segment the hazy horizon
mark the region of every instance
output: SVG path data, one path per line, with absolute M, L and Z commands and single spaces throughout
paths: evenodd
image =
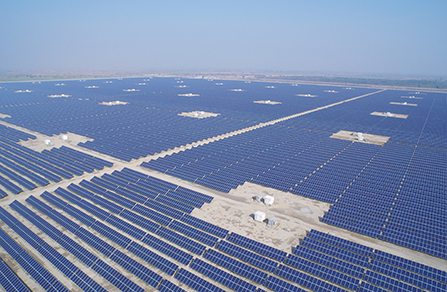
M 310 2 L 292 1 L 247 1 L 243 2 L 229 1 L 222 3 L 203 1 L 165 1 L 161 2 L 141 1 L 126 2 L 108 1 L 96 1 L 92 3 L 85 1 L 67 2 L 43 1 L 16 1 L 3 4 L 0 13 L 0 35 L 2 42 L 0 49 L 1 71 L 93 71 L 97 70 L 182 71 L 255 71 L 300 72 L 338 74 L 418 76 L 447 76 L 447 34 L 447 22 L 444 16 L 447 6 L 446 1 L 376 1 L 372 2 L 348 1 L 314 1 Z

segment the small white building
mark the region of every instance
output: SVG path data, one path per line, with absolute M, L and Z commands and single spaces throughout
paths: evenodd
M 265 216 L 266 217 L 264 212 L 258 211 L 254 213 L 254 220 L 261 222 L 263 222 L 265 220 Z
M 49 146 L 53 146 L 54 145 L 52 141 L 50 140 L 46 140 L 44 141 L 45 145 Z
M 266 195 L 264 198 L 264 202 L 265 204 L 270 206 L 271 205 L 274 203 L 274 197 L 269 195 Z

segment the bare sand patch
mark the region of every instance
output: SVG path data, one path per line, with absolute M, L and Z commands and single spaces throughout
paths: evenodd
M 417 106 L 417 104 L 404 102 L 390 102 L 390 104 L 398 105 L 411 106 Z
M 196 118 L 200 119 L 212 117 L 216 117 L 220 115 L 221 114 L 208 112 L 200 111 L 193 111 L 191 112 L 184 112 L 177 114 L 180 116 Z
M 413 96 L 401 96 L 401 98 L 416 99 L 423 99 L 423 97 Z
M 48 95 L 47 97 L 53 98 L 62 97 L 70 97 L 73 95 L 61 94 L 59 95 Z
M 380 112 L 374 111 L 376 112 L 373 112 L 369 115 L 381 116 L 388 117 L 401 118 L 405 119 L 409 116 L 404 114 L 399 114 L 387 112 Z
M 25 141 L 20 141 L 19 144 L 23 146 L 27 147 L 33 150 L 40 152 L 44 150 L 49 150 L 55 147 L 59 148 L 62 146 L 70 147 L 71 146 L 75 146 L 79 143 L 84 143 L 88 141 L 93 141 L 93 139 L 80 135 L 73 133 L 68 132 L 64 134 L 49 136 L 41 134 L 36 135 L 37 139 L 29 139 Z M 54 145 L 48 145 L 44 142 L 48 140 Z
M 189 97 L 201 96 L 199 94 L 187 93 L 185 94 L 178 94 L 178 96 Z
M 388 141 L 390 137 L 386 136 L 377 135 L 371 134 L 360 133 L 349 131 L 342 130 L 330 136 L 330 138 L 345 140 L 364 143 L 378 145 L 382 145 L 382 146 Z
M 319 95 L 305 94 L 296 94 L 296 96 L 305 97 L 316 97 Z
M 105 101 L 98 104 L 103 105 L 110 106 L 119 105 L 124 105 L 129 104 L 129 102 L 117 101 L 105 102 Z
M 267 100 L 261 100 L 257 101 L 253 101 L 253 103 L 263 104 L 272 105 L 282 104 L 282 102 Z

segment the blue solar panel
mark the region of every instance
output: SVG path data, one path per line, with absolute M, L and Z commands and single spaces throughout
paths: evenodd
M 254 268 L 246 264 L 211 249 L 208 249 L 203 257 L 231 271 L 236 274 L 240 275 L 260 284 L 264 283 L 268 275 L 264 272 L 260 270 Z
M 45 192 L 41 194 L 41 197 L 55 206 L 61 209 L 64 209 L 68 204 L 68 203 L 45 191 Z
M 145 290 L 124 276 L 101 260 L 99 258 L 91 268 L 95 271 L 115 286 L 119 289 L 123 291 L 137 291 L 144 292 Z
M 66 190 L 59 187 L 53 192 L 59 195 L 73 203 L 78 204 L 82 199 L 70 192 Z
M 138 193 L 131 190 L 130 191 L 130 186 L 129 184 L 126 188 L 118 187 L 115 191 L 115 192 L 124 196 L 132 200 L 142 204 L 146 202 L 148 199 L 148 198 L 139 194 Z
M 119 264 L 151 286 L 156 288 L 163 278 L 143 265 L 121 252 L 117 250 L 111 257 L 111 259 Z
M 132 210 L 144 216 L 161 224 L 166 226 L 167 225 L 172 221 L 172 219 L 166 216 L 148 208 L 144 206 L 140 205 L 137 204 Z
M 67 205 L 64 210 L 65 212 L 69 214 L 83 223 L 88 226 L 90 226 L 97 220 L 89 216 L 83 212 L 71 205 Z
M 202 255 L 205 250 L 205 246 L 179 234 L 164 227 L 160 227 L 157 231 L 157 233 L 156 234 L 182 247 L 190 251 L 199 255 Z
M 231 233 L 228 237 L 228 241 L 229 241 L 252 250 L 256 252 L 264 255 L 281 262 L 284 260 L 287 254 L 283 251 L 274 248 L 258 242 L 242 236 L 238 234 L 234 233 Z
M 45 214 L 49 214 L 52 210 L 52 208 L 42 202 L 33 196 L 29 196 L 25 201 L 29 203 L 34 207 Z
M 185 265 L 189 265 L 189 264 L 193 258 L 191 255 L 165 242 L 149 234 L 147 234 L 142 241 L 143 242 L 155 249 L 167 255 Z
M 141 240 L 146 234 L 146 232 L 134 226 L 119 218 L 112 215 L 106 219 L 106 222 L 116 227 L 126 233 L 139 240 Z
M 191 265 L 191 268 L 220 283 L 235 291 L 255 291 L 257 287 L 235 276 L 217 268 L 199 259 L 195 259 Z
M 79 225 L 75 223 L 71 220 L 57 212 L 56 210 L 52 210 L 47 216 L 48 216 L 54 220 L 62 226 L 71 232 L 76 232 L 80 227 Z
M 20 292 L 25 291 L 31 291 L 23 282 L 11 269 L 1 258 L 0 260 L 0 284 L 7 292 L 14 291 Z M 168 291 L 170 290 L 165 290 Z
M 97 185 L 85 180 L 83 180 L 78 184 L 92 191 L 97 193 L 97 194 L 101 195 L 107 190 Z
M 297 246 L 294 251 L 294 254 L 312 261 L 326 266 L 332 269 L 337 270 L 344 273 L 360 279 L 363 278 L 364 273 L 366 269 L 339 259 L 316 251 L 302 246 Z M 288 259 L 289 257 L 292 255 L 288 255 Z
M 188 271 L 183 269 L 180 269 L 180 270 L 175 276 L 176 279 L 190 287 L 195 290 L 200 291 L 218 292 L 218 291 L 222 292 L 226 291 L 208 282 Z
M 103 220 L 106 220 L 110 215 L 111 214 L 98 207 L 90 203 L 85 200 L 81 200 L 78 204 L 80 207 L 91 213 L 99 218 Z
M 109 257 L 115 250 L 115 248 L 98 237 L 85 229 L 81 227 L 82 228 L 79 228 L 75 234 L 77 236 L 91 246 L 103 254 L 107 257 Z
M 369 257 L 373 256 L 372 255 L 373 249 L 369 247 L 356 243 L 343 239 L 339 238 L 329 234 L 326 234 L 316 230 L 311 230 L 308 236 L 327 243 L 346 249 L 360 254 Z
M 175 219 L 180 219 L 184 214 L 184 213 L 180 211 L 160 203 L 152 200 L 148 200 L 143 204 L 146 206 L 150 208 L 163 213 Z
M 1 157 L 0 158 L 0 162 L 21 174 L 31 179 L 41 185 L 44 186 L 49 184 L 49 181 L 36 174 L 21 166 L 5 158 Z
M 136 203 L 132 201 L 114 193 L 111 192 L 107 192 L 103 194 L 104 197 L 121 205 L 129 209 L 132 209 L 136 204 Z
M 95 196 L 90 200 L 93 202 L 111 211 L 116 214 L 118 214 L 122 212 L 123 208 L 120 206 L 105 199 L 100 196 Z
M 125 209 L 120 215 L 121 216 L 126 219 L 151 232 L 156 232 L 156 230 L 161 226 L 143 217 Z
M 311 238 L 307 237 L 301 242 L 301 245 L 318 251 L 327 254 L 331 256 L 336 257 L 362 267 L 366 267 L 369 261 L 369 258 L 360 255 L 328 244 L 326 243 L 320 242 Z
M 181 219 L 181 221 L 200 229 L 204 231 L 219 237 L 222 238 L 226 238 L 227 234 L 228 235 L 229 231 L 218 226 L 205 221 L 192 216 L 188 214 L 185 214 Z
M 293 255 L 289 255 L 285 262 L 286 264 L 308 273 L 312 275 L 316 275 L 319 277 L 351 290 L 356 290 L 359 284 L 359 279 L 344 274 L 334 270 L 304 259 L 297 257 Z
M 447 271 L 440 270 L 423 264 L 419 263 L 397 256 L 379 250 L 375 250 L 374 253 L 373 258 L 407 270 L 422 275 L 426 276 L 444 283 L 447 283 Z
M 49 290 L 53 286 L 58 284 L 58 291 L 65 291 L 69 292 L 70 290 L 65 287 L 36 260 L 27 253 L 24 253 L 15 259 L 45 290 Z
M 89 199 L 93 197 L 94 195 L 93 193 L 79 186 L 74 184 L 70 184 L 67 188 L 72 191 L 76 193 L 85 198 Z
M 98 258 L 83 247 L 79 244 L 64 234 L 57 241 L 60 245 L 70 252 L 82 262 L 89 267 L 93 265 L 98 259 Z
M 4 174 L 9 177 L 9 178 L 14 180 L 20 184 L 24 186 L 29 190 L 36 188 L 36 185 L 28 180 L 18 175 L 6 168 L 0 165 L 0 172 Z
M 146 175 L 142 173 L 126 167 L 125 167 L 120 171 L 123 173 L 130 175 L 139 179 L 145 180 L 150 175 Z
M 220 241 L 216 248 L 224 252 L 242 260 L 253 265 L 261 268 L 269 272 L 274 272 L 279 264 L 272 260 L 251 252 L 232 244 L 225 241 Z
M 1 176 L 0 177 L 0 184 L 10 191 L 15 194 L 17 194 L 23 191 L 22 189 L 13 183 L 11 182 L 7 179 Z
M 281 264 L 274 273 L 284 278 L 310 289 L 320 291 L 329 291 L 327 292 L 336 291 L 346 291 L 343 289 L 323 281 L 317 278 L 308 275 L 297 270 L 295 270 Z M 357 286 L 354 287 L 357 288 Z
M 186 291 L 177 286 L 171 282 L 167 280 L 163 280 L 162 284 L 156 289 L 162 292 L 186 292 Z
M 158 195 L 155 200 L 160 202 L 164 204 L 179 210 L 188 214 L 190 214 L 194 209 L 194 207 L 181 202 L 164 195 Z
M 304 292 L 305 290 L 293 285 L 278 278 L 271 276 L 269 276 L 269 277 L 264 285 L 268 288 L 274 291 L 283 292 L 281 291 L 300 292 Z
M 106 174 L 103 174 L 101 178 L 111 182 L 117 185 L 124 187 L 126 187 L 129 183 L 128 181 L 121 179 L 109 174 L 105 173 Z
M 173 220 L 169 225 L 168 227 L 184 234 L 190 237 L 206 244 L 212 247 L 216 245 L 218 238 L 208 234 L 175 220 Z
M 178 265 L 175 264 L 169 261 L 155 253 L 144 247 L 133 241 L 126 249 L 138 256 L 150 264 L 159 269 L 167 274 L 172 276 L 178 270 Z
M 108 238 L 122 247 L 125 248 L 132 242 L 132 240 L 126 237 L 121 233 L 117 231 L 98 221 L 97 221 L 90 227 L 95 230 L 104 236 Z
M 77 285 L 84 291 L 94 292 L 98 291 L 100 292 L 104 292 L 108 291 L 98 284 L 87 275 L 81 270 L 78 270 L 71 278 L 72 281 Z

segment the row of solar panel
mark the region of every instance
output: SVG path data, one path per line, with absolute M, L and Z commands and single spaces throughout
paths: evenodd
M 30 190 L 38 186 L 26 178 L 27 177 L 41 185 L 47 185 L 49 181 L 41 177 L 41 175 L 56 182 L 60 181 L 61 177 L 68 178 L 72 177 L 72 173 L 76 175 L 82 175 L 84 171 L 92 172 L 94 169 L 76 160 L 60 155 L 55 159 L 54 155 L 49 156 L 34 151 L 23 146 L 18 145 L 1 137 L 0 140 L 1 153 L 0 161 L 4 166 L 0 166 L 0 171 L 11 179 Z M 23 189 L 0 175 L 0 184 L 10 191 L 15 194 L 21 193 Z M 114 164 L 101 160 L 101 165 L 98 161 L 93 163 L 97 169 L 101 169 L 106 165 L 110 166 Z M 80 152 L 73 150 L 69 150 L 71 157 L 76 157 Z M 44 150 L 44 153 L 52 153 L 52 152 Z M 18 172 L 21 175 L 17 175 L 14 171 Z M 37 172 L 38 174 L 33 173 L 30 170 Z M 5 195 L 3 191 L 0 194 Z
M 36 139 L 36 136 L 29 134 L 24 132 L 4 125 L 0 125 L 0 136 L 15 142 L 19 142 L 21 140 L 25 141 L 29 139 Z
M 344 240 L 340 238 L 314 230 L 312 230 L 299 246 L 295 249 L 294 254 L 306 257 L 309 253 L 309 248 L 317 252 L 321 252 L 365 268 L 359 271 L 371 270 L 373 274 L 377 274 L 377 272 L 386 276 L 386 282 L 404 282 L 405 290 L 418 289 L 413 286 L 432 291 L 442 291 L 447 288 L 446 283 L 447 272 L 443 271 L 393 255 L 377 250 L 372 251 L 371 248 Z M 313 256 L 314 261 L 322 263 L 323 256 Z M 382 282 L 376 282 L 372 279 L 371 283 L 387 288 Z M 360 257 L 364 260 L 359 261 Z

